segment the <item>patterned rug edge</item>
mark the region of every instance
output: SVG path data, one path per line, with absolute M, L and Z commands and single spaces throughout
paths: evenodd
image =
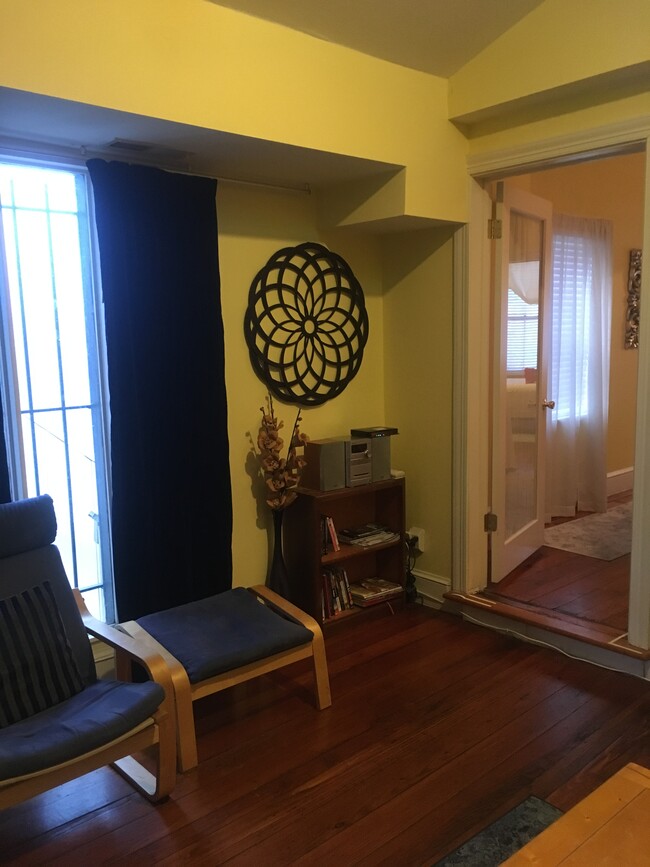
M 496 867 L 520 849 L 562 815 L 562 811 L 536 796 L 530 796 L 496 820 L 441 860 L 435 863 L 432 867 Z
M 584 556 L 605 560 L 613 560 L 630 553 L 631 547 L 631 526 L 632 506 L 630 502 L 609 509 L 603 513 L 597 513 L 546 528 L 544 532 L 544 545 Z

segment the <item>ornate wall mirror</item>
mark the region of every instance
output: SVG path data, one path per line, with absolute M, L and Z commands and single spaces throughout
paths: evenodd
M 639 314 L 640 296 L 642 251 L 639 249 L 631 249 L 630 254 L 627 295 L 626 329 L 625 334 L 625 348 L 638 348 L 639 332 Z

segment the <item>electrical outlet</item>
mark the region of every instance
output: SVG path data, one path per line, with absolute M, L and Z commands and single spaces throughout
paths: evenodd
M 423 528 L 417 527 L 411 527 L 407 532 L 409 536 L 413 537 L 417 537 L 417 542 L 416 547 L 418 551 L 422 552 L 426 552 L 427 540 L 427 536 L 426 532 Z

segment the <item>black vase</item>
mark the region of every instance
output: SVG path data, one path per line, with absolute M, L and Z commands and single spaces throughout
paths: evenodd
M 286 599 L 290 599 L 290 592 L 289 577 L 284 560 L 282 544 L 282 529 L 284 509 L 275 509 L 273 512 L 274 536 L 274 543 L 272 560 L 269 574 L 267 582 L 268 587 Z

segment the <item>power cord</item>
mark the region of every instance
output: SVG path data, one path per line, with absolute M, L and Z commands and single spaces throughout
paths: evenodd
M 407 603 L 416 602 L 418 595 L 416 585 L 416 580 L 412 570 L 415 564 L 416 556 L 415 554 L 417 546 L 418 537 L 405 534 L 406 564 L 405 598 Z
M 475 625 L 490 629 L 501 634 L 515 637 L 519 639 L 523 642 L 539 646 L 546 649 L 556 651 L 573 660 L 595 665 L 600 668 L 621 674 L 631 674 L 629 672 L 619 669 L 572 654 L 561 648 L 538 639 L 535 639 L 509 628 L 490 626 L 484 622 L 475 619 L 463 612 L 462 618 L 470 622 Z

